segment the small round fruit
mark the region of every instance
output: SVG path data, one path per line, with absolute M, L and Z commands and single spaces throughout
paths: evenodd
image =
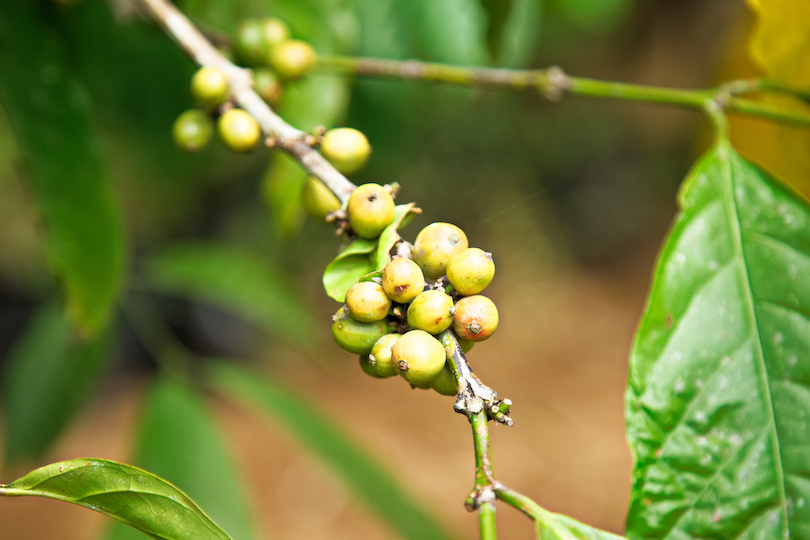
M 299 78 L 308 73 L 314 66 L 317 60 L 317 54 L 310 44 L 301 40 L 291 39 L 278 44 L 271 49 L 270 56 L 270 63 L 281 78 L 291 80 Z
M 358 282 L 350 288 L 346 295 L 345 301 L 350 314 L 355 320 L 368 323 L 382 320 L 386 317 L 391 307 L 392 303 L 391 299 L 387 296 L 382 286 L 372 281 Z
M 413 252 L 414 260 L 422 269 L 427 278 L 435 279 L 445 274 L 448 263 L 453 256 L 467 249 L 469 245 L 468 240 L 464 232 L 456 226 L 448 223 L 434 223 L 424 228 L 417 236 Z
M 401 338 L 400 334 L 393 333 L 382 336 L 374 345 L 371 351 L 371 355 L 374 365 L 377 374 L 382 377 L 390 377 L 397 374 L 393 362 L 393 354 L 392 350 L 394 345 Z
M 392 349 L 394 365 L 397 372 L 410 383 L 416 386 L 429 384 L 438 374 L 446 363 L 446 357 L 444 348 L 436 338 L 421 330 L 412 330 L 403 335 L 394 345 Z
M 217 130 L 220 138 L 226 147 L 236 152 L 247 152 L 256 146 L 259 141 L 261 134 L 261 130 L 255 119 L 248 113 L 241 109 L 230 109 L 220 116 L 217 125 Z
M 267 40 L 263 21 L 256 19 L 247 19 L 238 27 L 235 38 L 234 45 L 234 53 L 237 60 L 240 64 L 248 66 L 255 66 L 260 65 L 266 62 L 267 52 Z
M 261 20 L 261 25 L 265 44 L 270 50 L 277 45 L 290 39 L 291 34 L 289 26 L 283 21 L 274 17 L 269 17 Z
M 438 334 L 450 327 L 453 322 L 453 315 L 454 311 L 452 298 L 443 292 L 436 290 L 427 290 L 418 295 L 411 303 L 407 311 L 407 321 L 409 326 L 413 328 L 423 330 L 431 334 Z
M 360 355 L 359 358 L 360 367 L 364 372 L 372 377 L 377 378 L 384 378 L 377 373 L 373 360 L 371 359 L 369 355 Z
M 470 341 L 477 342 L 485 340 L 491 336 L 497 328 L 499 320 L 497 308 L 489 298 L 479 295 L 464 297 L 455 304 L 456 311 L 453 322 L 453 329 L 457 336 Z
M 304 208 L 313 219 L 321 222 L 325 221 L 328 214 L 340 208 L 340 201 L 321 181 L 314 177 L 308 176 L 302 188 L 302 201 Z
M 340 172 L 347 175 L 352 174 L 362 169 L 368 161 L 371 153 L 371 146 L 363 133 L 353 128 L 336 128 L 326 132 L 321 143 L 321 151 L 325 158 Z
M 283 92 L 283 88 L 277 76 L 271 69 L 260 69 L 253 70 L 253 83 L 255 91 L 267 102 L 271 105 L 275 105 L 280 99 Z
M 436 377 L 430 382 L 430 386 L 441 395 L 454 396 L 458 394 L 458 387 L 457 382 L 449 365 L 446 362 L 445 365 Z
M 338 346 L 347 351 L 358 354 L 369 354 L 374 344 L 379 338 L 388 333 L 389 328 L 386 321 L 379 321 L 371 323 L 365 323 L 354 320 L 349 314 L 347 308 L 343 307 L 333 316 L 332 334 L 334 339 Z
M 465 296 L 475 295 L 483 291 L 493 279 L 495 271 L 495 266 L 491 254 L 478 248 L 468 248 L 452 257 L 447 265 L 446 274 L 448 279 L 456 291 Z
M 215 67 L 210 66 L 206 66 L 199 69 L 192 77 L 190 87 L 192 97 L 201 107 L 214 107 L 224 102 L 228 95 L 229 90 L 227 78 L 221 70 Z
M 206 146 L 209 142 L 213 133 L 213 123 L 208 113 L 198 109 L 190 109 L 180 114 L 173 125 L 172 133 L 174 141 L 178 147 L 187 152 L 195 152 Z
M 356 233 L 363 238 L 373 239 L 380 235 L 383 229 L 393 222 L 395 215 L 395 205 L 389 192 L 379 184 L 369 183 L 357 187 L 351 194 L 347 207 L 349 222 Z
M 393 259 L 384 267 L 382 277 L 382 285 L 387 295 L 394 301 L 398 303 L 405 304 L 409 303 L 418 295 L 423 292 L 425 284 L 424 274 L 417 264 L 410 259 L 400 257 Z
M 467 340 L 457 336 L 457 340 L 461 349 L 463 353 L 467 353 L 472 349 L 475 344 L 475 342 Z

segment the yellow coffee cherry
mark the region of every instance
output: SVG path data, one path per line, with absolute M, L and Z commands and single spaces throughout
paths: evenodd
M 198 109 L 191 109 L 180 114 L 173 126 L 172 133 L 174 141 L 178 147 L 187 152 L 195 152 L 206 146 L 209 142 L 213 133 L 213 123 L 208 113 Z
M 493 302 L 488 298 L 480 295 L 475 295 L 463 298 L 455 304 L 455 313 L 452 325 L 454 331 L 457 336 L 466 340 L 477 342 L 488 339 L 498 327 L 499 317 L 497 309 Z
M 424 274 L 417 264 L 410 259 L 400 257 L 393 259 L 384 267 L 382 277 L 382 285 L 387 295 L 395 302 L 405 304 L 410 302 L 423 291 L 425 284 Z
M 368 161 L 371 153 L 371 146 L 363 133 L 353 128 L 336 128 L 328 131 L 324 134 L 321 144 L 321 151 L 325 158 L 341 173 L 350 175 L 362 169 Z
M 302 188 L 302 203 L 305 210 L 314 220 L 322 222 L 325 221 L 328 214 L 340 208 L 340 200 L 320 180 L 312 176 L 308 176 Z
M 395 215 L 395 205 L 389 192 L 379 184 L 369 183 L 357 187 L 352 193 L 348 202 L 347 209 L 349 222 L 355 232 L 362 238 L 373 239 L 380 235 L 383 229 L 393 222 Z
M 401 334 L 392 333 L 383 336 L 377 340 L 372 348 L 370 356 L 373 362 L 377 374 L 382 377 L 390 377 L 396 375 L 397 373 L 393 364 L 393 354 L 392 350 L 397 341 L 401 338 Z
M 382 320 L 386 317 L 391 307 L 392 303 L 391 299 L 387 296 L 382 286 L 372 281 L 357 283 L 350 288 L 346 295 L 345 301 L 350 314 L 355 320 L 362 322 L 373 322 Z
M 192 77 L 190 88 L 192 97 L 200 106 L 211 108 L 219 105 L 225 101 L 228 95 L 229 90 L 227 78 L 221 70 L 215 67 L 207 66 L 199 69 Z
M 444 348 L 436 338 L 421 330 L 412 330 L 403 335 L 394 345 L 392 351 L 395 370 L 410 383 L 416 386 L 428 385 L 439 373 L 445 364 L 446 357 Z
M 270 53 L 270 60 L 271 66 L 282 79 L 292 80 L 297 79 L 308 73 L 315 66 L 317 59 L 317 54 L 310 44 L 301 40 L 292 39 L 280 43 L 273 47 Z
M 443 292 L 436 290 L 428 290 L 419 294 L 411 303 L 407 311 L 407 324 L 412 328 L 423 330 L 431 334 L 438 334 L 450 327 L 453 321 L 454 308 L 452 298 Z
M 218 135 L 225 146 L 236 152 L 247 152 L 257 145 L 261 136 L 261 130 L 255 119 L 248 113 L 241 109 L 230 109 L 220 116 L 217 125 Z
M 447 265 L 446 274 L 448 279 L 458 293 L 466 296 L 478 294 L 484 290 L 493 279 L 495 272 L 495 266 L 491 254 L 478 248 L 468 248 L 452 257 Z
M 448 263 L 453 256 L 469 248 L 468 240 L 464 232 L 456 226 L 448 223 L 434 223 L 424 228 L 416 237 L 413 254 L 414 260 L 422 269 L 427 278 L 435 279 L 445 274 Z

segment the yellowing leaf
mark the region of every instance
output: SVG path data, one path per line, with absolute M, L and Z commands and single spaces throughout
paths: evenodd
M 749 45 L 752 56 L 767 72 L 770 76 L 780 81 L 799 87 L 810 87 L 810 3 L 805 0 L 747 0 L 750 7 L 758 16 L 759 21 Z

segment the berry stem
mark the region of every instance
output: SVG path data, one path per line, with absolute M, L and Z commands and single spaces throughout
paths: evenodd
M 318 178 L 330 189 L 345 207 L 351 194 L 356 186 L 341 174 L 307 143 L 307 134 L 284 121 L 254 90 L 250 71 L 235 65 L 222 55 L 196 26 L 172 4 L 167 0 L 135 0 L 148 15 L 200 66 L 213 66 L 222 71 L 226 76 L 233 100 L 242 108 L 253 116 L 260 125 L 268 140 L 273 141 L 273 146 L 287 153 L 297 160 L 309 174 Z

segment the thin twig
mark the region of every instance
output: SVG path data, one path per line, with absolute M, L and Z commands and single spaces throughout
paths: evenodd
M 307 134 L 287 123 L 272 110 L 269 106 L 253 89 L 251 72 L 232 63 L 219 52 L 211 43 L 176 7 L 166 0 L 137 0 L 146 13 L 164 29 L 199 66 L 214 66 L 221 70 L 227 77 L 233 100 L 255 118 L 267 136 L 268 140 L 272 140 L 275 148 L 279 148 L 298 160 L 308 173 L 320 179 L 339 199 L 344 208 L 355 186 L 341 174 L 305 141 Z

